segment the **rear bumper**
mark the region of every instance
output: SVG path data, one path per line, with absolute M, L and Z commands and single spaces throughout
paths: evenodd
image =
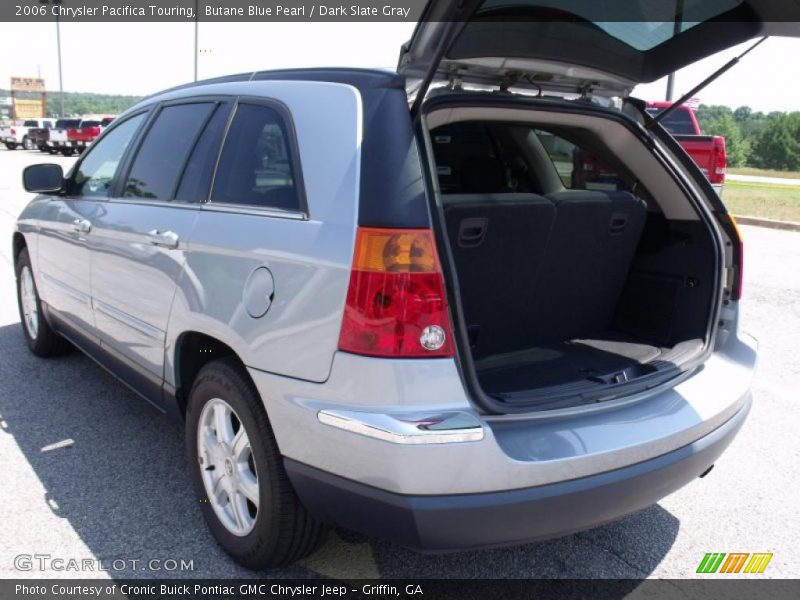
M 320 470 L 290 459 L 285 460 L 287 472 L 301 500 L 317 518 L 423 551 L 440 551 L 510 545 L 558 536 L 600 525 L 644 508 L 682 487 L 708 470 L 737 434 L 749 411 L 751 400 L 748 392 L 739 411 L 725 423 L 709 434 L 683 447 L 649 460 L 611 471 L 552 484 L 506 491 L 450 495 L 405 495 L 373 487 Z

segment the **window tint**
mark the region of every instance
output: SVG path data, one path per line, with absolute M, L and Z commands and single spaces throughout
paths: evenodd
M 208 200 L 213 173 L 220 146 L 230 112 L 230 105 L 221 105 L 216 110 L 197 143 L 184 171 L 180 186 L 174 199 L 189 202 L 199 202 Z
M 540 191 L 538 182 L 532 175 L 516 141 L 510 133 L 510 126 L 500 123 L 466 121 L 440 126 L 430 133 L 440 187 L 443 194 L 510 193 L 527 193 Z
M 93 145 L 79 165 L 70 185 L 70 195 L 89 197 L 107 197 L 120 161 L 135 132 L 142 122 L 146 114 L 142 113 L 127 120 L 108 132 L 103 138 Z
M 543 15 L 558 15 L 557 11 L 565 13 L 557 19 L 563 22 L 587 20 L 615 38 L 631 47 L 641 51 L 647 51 L 698 25 L 721 15 L 741 5 L 744 0 L 683 0 L 679 3 L 673 2 L 654 2 L 650 0 L 627 0 L 623 2 L 600 2 L 594 0 L 484 0 L 478 12 L 507 11 L 512 15 L 537 14 L 532 10 L 539 9 Z
M 538 129 L 532 130 L 545 149 L 560 177 L 564 186 L 569 189 L 581 189 L 611 191 L 620 190 L 629 191 L 629 186 L 620 176 L 616 169 L 603 160 L 604 154 L 595 153 L 551 132 Z
M 695 134 L 694 124 L 692 121 L 689 111 L 685 108 L 681 107 L 669 114 L 661 123 L 663 127 L 673 135 L 691 135 Z M 666 109 L 660 108 L 647 108 L 647 112 L 654 117 Z
M 215 106 L 213 103 L 198 103 L 166 107 L 162 110 L 147 134 L 138 151 L 123 191 L 123 196 L 167 200 L 171 198 L 188 156 L 194 145 L 198 135 Z
M 290 210 L 297 210 L 299 206 L 294 173 L 291 162 L 285 126 L 281 117 L 275 110 L 265 106 L 240 103 L 230 127 L 219 163 L 211 201 L 217 203 L 229 203 Z

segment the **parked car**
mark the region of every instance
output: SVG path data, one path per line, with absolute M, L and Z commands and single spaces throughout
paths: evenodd
M 104 117 L 100 122 L 100 129 L 101 133 L 114 121 L 115 117 Z
M 80 121 L 76 120 L 58 119 L 53 125 L 39 128 L 30 129 L 28 134 L 34 147 L 43 152 L 52 152 L 53 148 L 50 144 L 50 133 L 52 129 L 62 129 L 70 126 L 69 123 L 75 123 L 76 126 Z
M 93 119 L 81 119 L 76 126 L 72 122 L 64 128 L 55 130 L 51 135 L 50 142 L 56 150 L 66 156 L 70 156 L 75 153 L 81 153 L 101 134 L 101 120 Z
M 69 147 L 68 130 L 80 127 L 81 119 L 62 119 L 57 122 L 56 126 L 50 131 L 46 147 L 48 151 L 53 154 L 60 152 L 65 148 Z
M 693 108 L 687 105 L 681 105 L 664 119 L 663 125 L 675 138 L 686 151 L 710 181 L 719 194 L 721 194 L 727 170 L 727 157 L 726 146 L 724 137 L 703 134 Z M 647 102 L 647 111 L 651 116 L 655 116 L 673 104 L 669 102 Z
M 14 150 L 21 146 L 28 151 L 36 148 L 35 143 L 28 133 L 33 129 L 52 127 L 53 121 L 49 119 L 29 119 L 24 121 L 19 125 L 13 125 L 0 128 L 0 141 L 10 150 Z
M 760 5 L 746 1 L 747 25 L 726 17 L 652 32 L 644 22 L 606 31 L 609 19 L 515 20 L 492 8 L 484 20 L 471 3 L 433 1 L 401 55 L 398 74 L 370 70 L 318 69 L 247 73 L 181 86 L 145 99 L 117 118 L 64 176 L 59 165 L 28 166 L 22 177 L 27 191 L 39 193 L 21 213 L 13 239 L 22 332 L 33 354 L 55 356 L 72 343 L 110 370 L 146 400 L 184 423 L 189 465 L 201 509 L 215 538 L 238 562 L 253 569 L 290 563 L 313 551 L 327 522 L 428 552 L 516 544 L 589 528 L 642 509 L 708 472 L 739 431 L 749 410 L 757 344 L 739 329 L 743 244 L 734 222 L 710 184 L 669 133 L 629 102 L 619 111 L 590 101 L 623 96 L 638 82 L 654 80 L 773 25 L 753 22 Z M 616 181 L 604 190 L 577 189 L 563 176 L 543 140 L 550 136 L 562 141 L 549 147 L 585 148 L 615 169 Z M 493 92 L 463 90 L 473 84 L 494 87 Z M 647 42 L 660 51 L 639 50 Z

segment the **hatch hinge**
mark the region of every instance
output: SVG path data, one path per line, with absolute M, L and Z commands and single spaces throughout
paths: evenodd
M 594 83 L 587 83 L 579 89 L 580 96 L 577 100 L 591 103 L 593 96 L 593 87 Z
M 454 67 L 454 68 L 450 70 L 448 78 L 448 89 L 452 91 L 462 91 L 463 80 L 458 67 Z
M 501 92 L 506 92 L 512 87 L 516 85 L 523 75 L 521 72 L 515 71 L 509 71 L 505 73 L 505 74 L 499 88 Z

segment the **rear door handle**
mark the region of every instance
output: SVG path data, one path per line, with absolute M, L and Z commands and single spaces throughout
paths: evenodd
M 172 231 L 162 231 L 155 229 L 147 233 L 148 241 L 154 245 L 169 248 L 177 248 L 179 243 L 179 238 L 178 234 Z
M 73 220 L 73 230 L 78 233 L 82 234 L 86 234 L 90 233 L 92 226 L 91 222 L 85 219 L 79 219 L 81 218 Z

